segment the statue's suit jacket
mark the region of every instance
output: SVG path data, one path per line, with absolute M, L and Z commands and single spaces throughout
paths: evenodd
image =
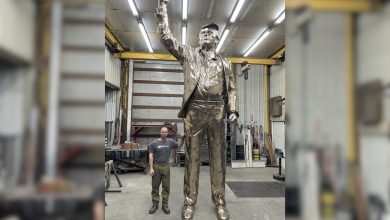
M 181 64 L 183 68 L 184 76 L 184 93 L 182 106 L 178 114 L 178 118 L 184 118 L 186 115 L 187 109 L 191 100 L 192 95 L 196 89 L 197 84 L 200 77 L 199 75 L 200 73 L 199 68 L 201 64 L 201 59 L 202 53 L 199 47 L 193 48 L 189 46 L 180 44 L 173 36 L 170 31 L 168 27 L 168 23 L 167 21 L 161 24 L 158 24 L 158 32 L 160 39 L 163 44 L 168 50 Z M 238 96 L 236 86 L 236 77 L 232 69 L 231 63 L 227 59 L 222 57 L 221 55 L 217 54 L 217 59 L 221 60 L 223 64 L 223 71 L 226 85 L 227 93 L 227 98 L 226 102 L 227 106 L 227 114 L 236 113 L 238 117 Z

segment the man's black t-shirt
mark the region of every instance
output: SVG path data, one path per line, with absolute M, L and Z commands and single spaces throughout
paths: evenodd
M 149 152 L 154 154 L 153 160 L 155 164 L 159 164 L 168 163 L 171 154 L 171 150 L 172 148 L 176 148 L 178 147 L 178 143 L 171 139 L 167 138 L 163 140 L 160 139 L 156 140 L 150 144 L 149 148 Z

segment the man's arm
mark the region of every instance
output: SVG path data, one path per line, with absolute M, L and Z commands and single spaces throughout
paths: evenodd
M 182 46 L 180 42 L 178 42 L 171 32 L 169 25 L 168 19 L 167 8 L 168 1 L 166 0 L 158 0 L 160 4 L 156 11 L 157 29 L 158 35 L 162 43 L 173 56 L 181 63 L 184 61 L 184 49 L 183 44 Z
M 149 153 L 149 160 L 150 174 L 152 177 L 154 175 L 153 162 L 153 158 L 154 154 L 153 153 Z

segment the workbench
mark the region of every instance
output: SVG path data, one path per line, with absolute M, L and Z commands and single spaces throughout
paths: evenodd
M 130 149 L 122 148 L 119 146 L 113 146 L 105 149 L 105 161 L 113 160 L 113 163 L 116 169 L 119 173 L 121 172 L 136 171 L 143 171 L 145 175 L 146 173 L 147 175 L 148 159 L 148 149 L 145 147 L 134 149 Z

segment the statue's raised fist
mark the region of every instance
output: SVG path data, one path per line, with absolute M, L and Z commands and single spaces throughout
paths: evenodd
M 161 5 L 167 5 L 169 2 L 169 0 L 158 0 L 161 7 Z

